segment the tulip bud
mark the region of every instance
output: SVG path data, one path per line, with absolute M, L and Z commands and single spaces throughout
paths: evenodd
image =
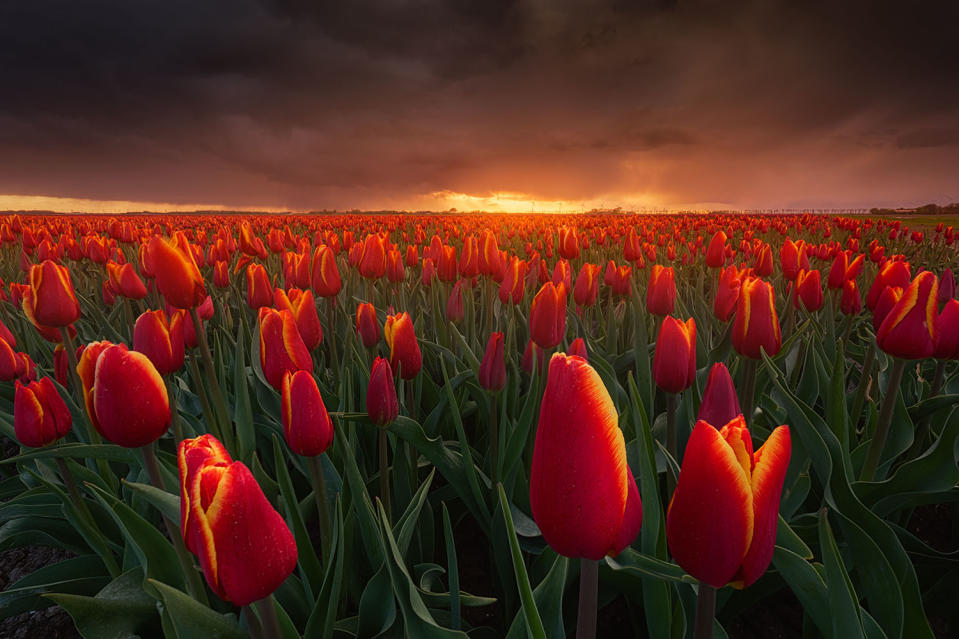
M 12 381 L 18 377 L 18 354 L 6 340 L 0 339 L 0 380 L 5 382 Z
M 170 423 L 171 413 L 167 392 L 162 378 L 148 358 L 141 353 L 129 350 L 122 344 L 107 347 L 96 360 L 92 401 L 96 418 L 95 425 L 100 434 L 110 442 L 129 448 L 141 447 L 153 442 L 163 435 Z
M 846 315 L 858 315 L 862 308 L 862 303 L 858 288 L 855 280 L 846 280 L 843 285 L 842 293 L 840 301 L 840 308 L 842 313 Z
M 62 344 L 57 344 L 54 350 L 54 362 L 55 380 L 63 387 L 68 388 L 69 383 L 69 362 L 65 348 Z M 78 359 L 82 351 L 82 346 L 78 350 Z
M 380 331 L 380 327 L 375 309 L 371 303 L 360 303 L 357 308 L 356 317 L 356 331 L 360 336 L 362 342 L 366 348 L 372 348 L 376 346 L 379 341 Z
M 735 266 L 732 265 L 722 270 L 719 280 L 713 306 L 714 314 L 721 322 L 727 322 L 732 315 L 735 309 L 740 295 L 741 281 L 741 277 L 739 272 Z
M 50 444 L 65 436 L 72 428 L 72 417 L 63 399 L 57 391 L 50 378 L 44 377 L 38 382 L 30 382 L 25 386 L 18 380 L 15 384 L 14 409 L 14 426 L 16 438 L 22 446 L 38 448 Z
M 545 350 L 539 347 L 530 339 L 527 343 L 521 361 L 521 367 L 527 374 L 532 375 L 534 362 L 534 354 L 537 368 L 537 371 L 542 372 L 545 368 Z
M 8 345 L 12 348 L 16 348 L 17 341 L 14 336 L 7 326 L 0 320 L 0 340 L 6 341 Z M 0 280 L 0 286 L 2 286 L 2 280 Z
M 462 320 L 464 316 L 464 311 L 462 289 L 463 280 L 457 280 L 452 289 L 446 305 L 446 319 L 451 322 L 456 323 Z
M 182 314 L 176 312 L 168 319 L 164 310 L 146 311 L 136 320 L 134 330 L 133 349 L 147 356 L 161 375 L 167 375 L 180 369 L 183 365 L 185 355 Z
M 874 311 L 881 295 L 886 286 L 905 288 L 910 284 L 910 267 L 908 263 L 898 260 L 891 260 L 881 267 L 867 294 L 866 301 L 866 305 L 870 311 Z
M 588 357 L 586 345 L 584 339 L 580 337 L 574 340 L 570 345 L 566 355 L 580 357 L 587 361 L 588 361 Z
M 421 276 L 421 281 L 424 287 L 429 287 L 431 286 L 436 275 L 436 269 L 435 264 L 432 258 L 424 258 Z
M 717 362 L 711 368 L 696 419 L 712 424 L 720 423 L 724 424 L 731 421 L 742 412 L 734 384 L 727 367 L 722 362 Z
M 793 303 L 795 308 L 800 308 L 800 301 L 808 312 L 814 312 L 820 309 L 823 304 L 823 293 L 821 285 L 820 272 L 817 270 L 801 270 L 795 279 L 793 293 Z
M 676 488 L 667 512 L 666 531 L 669 550 L 678 564 L 687 572 L 704 583 L 719 588 L 729 583 L 740 588 L 751 585 L 765 572 L 771 560 L 775 542 L 781 492 L 791 453 L 790 433 L 787 425 L 776 428 L 762 447 L 754 452 L 750 435 L 742 416 L 738 416 L 718 430 L 705 421 L 698 421 L 687 443 Z
M 284 377 L 281 394 L 282 419 L 285 439 L 293 452 L 299 455 L 311 457 L 321 455 L 332 443 L 334 433 L 333 424 L 322 399 L 320 392 L 311 372 L 302 370 L 293 373 L 287 372 Z
M 642 509 L 637 490 L 633 508 L 627 508 L 631 477 L 626 461 L 625 444 L 614 405 L 599 375 L 583 359 L 558 353 L 551 358 L 535 439 L 530 485 L 530 502 L 533 516 L 547 543 L 560 555 L 597 560 L 605 556 L 618 554 L 638 534 Z
M 213 282 L 216 287 L 222 289 L 228 288 L 230 285 L 230 281 L 229 266 L 227 262 L 223 261 L 217 261 L 214 265 Z
M 566 291 L 563 285 L 557 286 L 547 281 L 533 299 L 529 318 L 531 339 L 542 349 L 549 349 L 558 345 L 563 339 L 566 329 Z
M 511 258 L 506 267 L 503 279 L 498 291 L 499 298 L 504 305 L 509 304 L 517 305 L 522 299 L 525 289 L 526 263 L 515 256 Z
M 169 241 L 159 236 L 152 236 L 145 252 L 155 274 L 157 288 L 171 306 L 183 309 L 193 308 L 203 302 L 207 294 L 202 276 L 199 271 L 189 243 L 182 231 L 176 233 L 173 239 Z
M 771 248 L 768 244 L 764 244 L 756 251 L 753 267 L 755 274 L 761 277 L 768 277 L 773 271 L 773 261 Z
M 577 305 L 581 306 L 591 306 L 595 303 L 598 293 L 598 288 L 599 274 L 601 270 L 600 266 L 588 263 L 584 263 L 577 278 L 573 291 L 573 296 Z
M 939 279 L 939 286 L 938 303 L 943 304 L 955 298 L 956 288 L 953 272 L 950 268 L 947 267 Z
M 748 278 L 742 284 L 731 336 L 733 345 L 737 352 L 746 357 L 758 360 L 761 356 L 761 348 L 771 357 L 777 354 L 781 348 L 781 335 L 778 317 L 775 307 L 775 299 L 772 285 L 758 278 Z
M 238 606 L 244 606 L 269 596 L 283 583 L 296 567 L 297 551 L 294 538 L 282 517 L 270 504 L 249 469 L 241 461 L 230 462 L 222 459 L 226 452 L 213 452 L 208 444 L 202 454 L 190 456 L 191 449 L 204 445 L 189 439 L 181 442 L 178 453 L 182 492 L 181 500 L 189 514 L 188 518 L 182 517 L 184 537 L 190 539 L 210 588 L 221 598 Z
M 296 326 L 295 320 L 291 312 L 287 310 L 278 311 L 264 307 L 259 312 L 260 359 L 262 370 L 267 381 L 274 389 L 280 391 L 285 373 L 300 370 L 312 371 L 313 365 L 312 359 Z
M 624 264 L 618 267 L 616 270 L 612 285 L 612 294 L 617 297 L 629 297 L 631 294 L 631 275 L 632 267 Z
M 200 523 L 191 513 L 189 494 L 190 488 L 199 468 L 209 461 L 216 463 L 228 464 L 232 463 L 232 459 L 223 444 L 212 435 L 204 434 L 197 438 L 182 440 L 178 448 L 178 463 L 180 478 L 180 511 L 181 533 L 186 546 L 192 553 L 198 554 L 201 540 Z
M 668 393 L 680 393 L 691 385 L 695 379 L 696 367 L 696 328 L 695 321 L 692 317 L 685 323 L 667 315 L 663 320 L 656 344 L 653 366 L 653 376 L 658 387 Z
M 386 269 L 386 250 L 385 241 L 377 234 L 369 234 L 362 246 L 362 250 L 358 267 L 360 274 L 365 278 L 375 280 L 384 276 Z
M 114 292 L 126 298 L 133 299 L 141 299 L 147 296 L 147 290 L 143 282 L 134 270 L 132 264 L 126 263 L 121 265 L 113 262 L 107 262 L 106 268 L 110 284 Z
M 479 377 L 480 385 L 488 391 L 495 392 L 503 389 L 506 381 L 506 372 L 504 356 L 504 336 L 502 332 L 495 332 L 490 335 L 479 370 Z
M 268 307 L 272 305 L 273 301 L 273 288 L 266 270 L 262 264 L 252 263 L 246 268 L 246 300 L 249 307 L 256 310 L 263 307 Z
M 706 265 L 711 268 L 721 268 L 725 263 L 725 253 L 727 237 L 724 231 L 718 229 L 712 238 L 706 252 Z
M 388 361 L 378 356 L 374 361 L 371 371 L 366 400 L 367 412 L 371 421 L 381 427 L 387 426 L 397 419 L 398 413 L 398 402 L 392 370 Z
M 846 279 L 846 272 L 848 268 L 848 255 L 841 250 L 835 257 L 829 272 L 827 283 L 827 288 L 832 290 L 841 289 Z
M 805 243 L 801 240 L 795 243 L 791 240 L 787 238 L 782 245 L 780 252 L 780 256 L 784 279 L 790 281 L 794 281 L 803 267 L 802 261 L 805 256 Z
M 313 294 L 310 290 L 303 290 L 294 288 L 285 293 L 282 289 L 276 288 L 273 295 L 273 303 L 277 310 L 289 310 L 293 315 L 300 335 L 307 349 L 311 351 L 321 344 L 323 339 L 322 326 L 319 319 Z
M 73 323 L 80 315 L 80 307 L 74 292 L 72 281 L 68 270 L 50 260 L 46 260 L 40 264 L 31 266 L 29 276 L 32 295 L 24 298 L 24 306 L 30 306 L 28 313 L 34 319 L 34 323 L 50 327 L 63 327 Z
M 673 267 L 665 268 L 656 263 L 652 269 L 647 289 L 646 302 L 648 312 L 654 315 L 665 316 L 673 312 L 676 294 Z
M 936 321 L 936 332 L 937 342 L 934 356 L 939 359 L 945 359 L 954 360 L 959 359 L 959 301 L 950 298 L 943 309 L 939 314 Z
M 408 313 L 404 313 L 388 316 L 384 328 L 385 339 L 390 349 L 390 365 L 392 370 L 399 373 L 404 380 L 412 380 L 419 372 L 422 365 L 422 356 L 415 333 L 413 323 Z
M 888 354 L 905 359 L 921 359 L 932 356 L 935 350 L 938 289 L 937 277 L 929 271 L 924 271 L 917 276 L 903 293 L 900 299 L 884 318 L 876 336 L 879 347 Z

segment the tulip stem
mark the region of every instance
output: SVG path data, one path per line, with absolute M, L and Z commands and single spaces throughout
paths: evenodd
M 912 459 L 919 456 L 923 449 L 930 426 L 930 416 L 926 416 L 922 420 L 919 425 L 914 442 L 905 459 Z M 937 360 L 934 376 L 931 385 L 929 398 L 939 395 L 943 385 L 945 377 L 946 360 Z
M 209 346 L 204 325 L 199 317 L 196 307 L 191 307 L 190 312 L 206 372 L 207 382 L 211 389 L 214 405 L 214 411 L 221 427 L 221 433 L 228 449 L 235 453 L 231 428 L 231 422 L 225 400 L 221 389 Z
M 335 308 L 335 304 L 334 297 L 327 297 L 328 324 L 328 331 L 329 335 L 327 337 L 330 349 L 330 358 L 331 356 L 330 366 L 335 370 L 339 371 L 339 366 L 336 347 L 336 337 Z
M 742 391 L 742 405 L 743 415 L 748 425 L 751 421 L 755 392 L 757 368 L 757 360 L 749 358 L 745 358 L 743 362 Z
M 861 481 L 872 481 L 878 466 L 888 433 L 906 364 L 906 360 L 896 358 L 893 363 L 882 404 L 875 432 L 870 444 L 860 477 Z
M 666 393 L 666 444 L 667 450 L 671 457 L 678 462 L 678 451 L 676 425 L 677 395 L 674 393 Z M 675 487 L 676 479 L 670 466 L 667 475 L 667 494 L 671 495 Z
M 596 639 L 598 585 L 598 575 L 599 561 L 581 558 L 580 563 L 580 583 L 577 622 L 576 639 Z
M 282 635 L 280 631 L 279 623 L 272 595 L 258 601 L 255 604 L 260 615 L 260 619 L 262 624 L 262 635 L 263 639 L 281 639 Z
M 700 582 L 698 590 L 696 619 L 694 635 L 695 639 L 711 639 L 713 636 L 713 632 L 716 597 L 716 588 L 710 585 Z
M 174 387 L 171 374 L 165 377 L 167 393 L 169 398 L 171 413 L 171 423 L 174 434 L 176 444 L 179 445 L 183 438 L 182 427 L 179 418 L 176 397 L 174 391 Z
M 61 338 L 65 348 L 68 363 L 70 369 L 69 376 L 74 396 L 78 402 L 82 402 L 79 407 L 85 407 L 86 401 L 81 380 L 77 368 L 78 364 L 76 354 L 76 349 L 67 327 L 60 327 Z M 89 423 L 88 433 L 90 444 L 100 444 L 101 440 L 98 433 L 91 422 Z M 112 475 L 107 467 L 105 476 Z M 99 468 L 103 472 L 104 468 Z
M 99 548 L 95 549 L 112 577 L 116 577 L 121 573 L 112 553 L 104 542 L 102 533 L 88 508 L 79 491 L 74 477 L 63 457 L 56 457 L 55 462 L 72 503 L 82 523 L 89 527 L 92 535 L 96 538 Z
M 324 568 L 329 560 L 331 533 L 331 524 L 327 496 L 326 484 L 321 461 L 321 456 L 312 456 L 307 459 L 313 485 L 318 514 L 321 539 L 323 562 Z
M 380 427 L 378 431 L 379 469 L 380 496 L 386 516 L 391 520 L 390 482 L 389 477 L 388 454 L 388 434 L 386 428 Z
M 498 482 L 498 464 L 499 442 L 498 427 L 497 398 L 495 394 L 491 394 L 491 401 L 489 435 L 490 457 L 490 470 L 491 486 L 493 493 L 495 505 L 496 490 L 496 486 Z
M 863 364 L 862 371 L 850 414 L 850 425 L 854 428 L 858 427 L 861 412 L 865 398 L 866 390 L 872 375 L 872 369 L 875 361 L 876 349 L 876 342 L 871 339 L 865 354 Z
M 188 358 L 192 382 L 197 391 L 196 393 L 200 400 L 205 422 L 213 435 L 222 441 L 222 435 L 212 413 L 212 409 L 210 404 L 202 382 L 195 354 Z
M 206 593 L 189 553 L 185 547 L 181 532 L 173 522 L 161 513 L 161 517 L 166 528 L 168 536 L 173 545 L 185 577 L 189 594 L 200 603 L 207 605 Z M 155 488 L 165 491 L 166 489 L 154 448 L 154 444 L 150 443 L 140 448 L 145 466 L 151 483 Z

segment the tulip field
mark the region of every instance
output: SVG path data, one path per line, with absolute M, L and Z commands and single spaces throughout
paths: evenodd
M 556 215 L 400 214 L 211 215 L 0 215 L 0 554 L 53 552 L 54 559 L 0 582 L 0 636 L 115 638 L 302 638 L 812 637 L 912 639 L 959 636 L 959 308 L 953 275 L 959 252 L 950 218 L 910 228 L 910 219 L 817 215 Z

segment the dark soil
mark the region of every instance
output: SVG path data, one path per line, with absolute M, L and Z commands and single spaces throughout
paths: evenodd
M 0 620 L 0 639 L 74 639 L 80 637 L 69 615 L 60 606 L 51 606 L 45 609 L 26 612 L 16 616 Z M 25 546 L 0 552 L 0 589 L 5 589 L 11 584 L 41 567 L 67 559 L 73 555 L 63 550 L 41 546 Z
M 915 508 L 907 525 L 907 529 L 932 548 L 941 552 L 950 552 L 956 549 L 953 537 L 951 505 L 945 503 L 924 505 Z
M 730 621 L 720 619 L 730 639 L 790 639 L 802 637 L 803 611 L 801 604 L 789 588 L 782 588 Z

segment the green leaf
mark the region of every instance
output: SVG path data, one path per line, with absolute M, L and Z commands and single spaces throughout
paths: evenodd
M 392 590 L 392 582 L 385 562 L 369 581 L 364 589 L 359 602 L 358 611 L 358 624 L 356 634 L 357 639 L 364 639 L 374 637 L 385 632 L 394 624 L 396 617 L 396 602 Z
M 124 573 L 105 586 L 95 597 L 66 594 L 49 594 L 45 596 L 65 609 L 73 619 L 78 630 L 85 639 L 114 639 L 124 637 L 161 637 L 156 601 L 144 592 L 142 586 L 143 574 L 137 567 Z
M 829 634 L 832 629 L 832 618 L 825 581 L 816 568 L 800 555 L 780 546 L 775 546 L 772 563 L 800 602 L 804 611 L 816 625 L 824 636 Z
M 819 523 L 819 534 L 826 575 L 826 582 L 829 595 L 827 599 L 832 619 L 831 636 L 853 639 L 864 636 L 857 597 L 841 558 L 824 509 L 820 514 Z
M 0 464 L 17 463 L 34 459 L 49 458 L 69 458 L 100 459 L 131 464 L 135 463 L 135 457 L 129 449 L 110 444 L 98 444 L 65 443 L 55 446 L 30 450 L 19 455 L 0 460 Z
M 544 579 L 536 587 L 533 591 L 533 597 L 537 609 L 543 618 L 547 634 L 551 639 L 565 639 L 565 632 L 562 611 L 562 605 L 568 569 L 568 558 L 556 554 L 552 566 Z M 525 620 L 521 609 L 515 616 L 508 632 L 507 639 L 525 639 L 527 636 Z
M 460 605 L 459 576 L 455 544 L 453 533 L 448 510 L 444 501 L 442 505 L 444 535 L 446 550 L 447 562 L 449 569 L 449 581 L 450 603 L 453 629 L 459 630 L 461 625 L 460 616 Z
M 514 573 L 522 604 L 522 610 L 527 630 L 531 639 L 545 639 L 547 635 L 535 601 L 526 568 L 515 532 L 512 518 L 503 487 L 500 483 L 497 487 L 500 505 L 505 521 L 513 564 Z
M 243 639 L 248 636 L 240 627 L 234 616 L 221 614 L 201 604 L 185 593 L 162 582 L 152 579 L 146 581 L 159 593 L 176 633 L 177 639 Z
M 245 349 L 239 348 L 235 350 L 234 373 L 234 402 L 233 406 L 235 427 L 237 435 L 238 458 L 249 463 L 249 457 L 256 445 L 251 400 L 250 400 L 246 366 L 244 353 Z
M 151 485 L 137 482 L 130 482 L 123 479 L 122 483 L 139 494 L 172 522 L 178 526 L 180 525 L 180 498 L 179 496 L 157 488 Z

